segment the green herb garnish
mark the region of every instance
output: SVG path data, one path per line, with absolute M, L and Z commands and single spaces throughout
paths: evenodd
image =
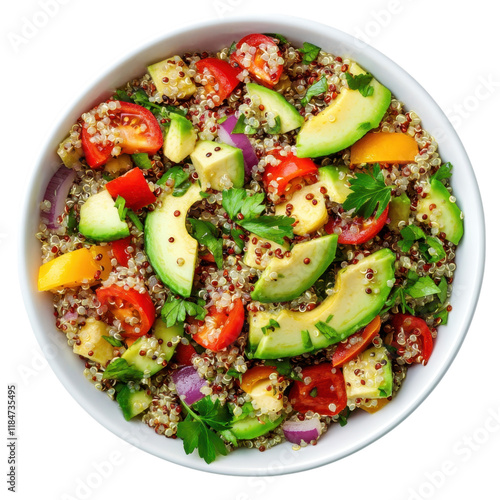
M 354 90 L 358 90 L 362 96 L 367 97 L 372 95 L 374 91 L 374 87 L 368 84 L 372 81 L 373 77 L 370 73 L 360 74 L 354 76 L 347 72 L 345 74 L 348 85 L 350 89 Z
M 211 222 L 190 218 L 189 221 L 193 230 L 193 236 L 199 243 L 207 247 L 214 257 L 216 265 L 220 270 L 223 266 L 223 240 L 218 238 L 218 230 Z
M 410 286 L 405 288 L 405 293 L 410 296 L 414 298 L 419 298 L 424 297 L 438 293 L 442 292 L 434 282 L 430 276 L 424 276 L 419 278 Z
M 332 344 L 333 343 L 340 342 L 342 339 L 342 335 L 338 333 L 335 329 L 328 325 L 326 322 L 321 321 L 317 323 L 316 322 L 315 326 L 319 331 L 329 339 L 330 339 Z
M 226 406 L 221 406 L 219 400 L 214 403 L 209 396 L 208 396 L 189 407 L 181 400 L 182 404 L 187 413 L 187 415 L 184 420 L 178 423 L 177 428 L 177 436 L 183 440 L 183 444 L 186 454 L 191 454 L 196 448 L 200 457 L 208 464 L 214 461 L 218 455 L 227 455 L 227 450 L 225 445 L 219 434 L 213 431 L 223 432 L 228 429 L 231 420 L 231 416 Z
M 150 169 L 152 166 L 150 158 L 149 160 L 149 155 L 146 153 L 135 153 L 137 154 L 132 154 L 131 157 L 135 165 L 140 168 L 146 170 Z
M 279 323 L 273 319 L 270 319 L 268 324 L 265 326 L 261 328 L 263 335 L 267 335 L 267 334 L 269 330 L 274 331 L 275 329 L 280 327 Z
M 303 48 L 297 49 L 303 55 L 302 62 L 306 64 L 309 64 L 315 60 L 319 54 L 321 50 L 321 48 L 315 45 L 308 42 L 303 42 Z
M 123 345 L 123 343 L 119 340 L 118 340 L 111 336 L 107 336 L 103 335 L 102 338 L 114 347 L 122 347 Z
M 281 119 L 279 115 L 275 117 L 275 124 L 273 127 L 269 127 L 267 131 L 270 134 L 279 134 L 281 131 Z
M 448 178 L 452 175 L 452 170 L 453 166 L 449 161 L 441 166 L 440 167 L 435 174 L 431 176 L 430 180 L 440 180 Z
M 174 181 L 174 188 L 172 193 L 174 197 L 182 197 L 187 191 L 191 186 L 191 182 L 189 181 L 190 173 L 179 166 L 174 166 L 167 171 L 157 182 L 158 185 L 162 185 L 166 183 L 170 178 Z
M 354 178 L 349 180 L 351 187 L 351 193 L 347 197 L 343 204 L 344 210 L 348 211 L 354 208 L 354 213 L 358 214 L 365 218 L 371 217 L 376 209 L 375 217 L 379 218 L 389 203 L 391 198 L 391 192 L 392 190 L 390 186 L 386 186 L 383 174 L 378 163 L 373 166 L 373 174 L 362 173 L 358 173 Z
M 129 209 L 127 211 L 127 216 L 130 220 L 136 227 L 139 231 L 144 231 L 144 227 L 141 221 L 135 212 Z
M 121 221 L 124 221 L 127 215 L 128 209 L 125 207 L 126 201 L 122 196 L 118 196 L 116 200 L 114 205 L 118 210 L 119 217 Z
M 264 364 L 267 366 L 274 366 L 279 374 L 291 379 L 294 380 L 303 381 L 299 374 L 294 370 L 289 358 L 282 358 L 284 359 L 269 360 L 265 360 Z
M 328 83 L 326 77 L 322 76 L 320 80 L 311 85 L 307 90 L 305 96 L 301 99 L 301 103 L 304 108 L 310 101 L 312 97 L 320 95 L 324 93 L 328 90 Z
M 240 133 L 248 135 L 252 135 L 256 133 L 257 129 L 253 127 L 252 127 L 246 123 L 246 116 L 242 113 L 239 117 L 233 129 L 232 134 Z
M 176 298 L 171 296 L 164 304 L 161 310 L 161 317 L 168 328 L 179 323 L 184 323 L 186 316 L 190 316 L 198 320 L 203 320 L 207 314 L 207 310 L 203 307 L 204 303 L 201 299 L 197 299 L 197 303 L 181 298 Z
M 114 379 L 123 382 L 134 381 L 138 381 L 142 379 L 144 375 L 142 371 L 138 370 L 134 367 L 129 365 L 125 359 L 121 358 L 117 358 L 108 365 L 105 370 L 103 374 L 103 379 Z
M 285 44 L 289 43 L 288 42 L 288 41 L 283 35 L 276 33 L 265 33 L 266 36 L 277 39 L 280 43 Z

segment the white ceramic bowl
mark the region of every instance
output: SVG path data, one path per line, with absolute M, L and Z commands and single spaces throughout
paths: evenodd
M 199 24 L 169 33 L 149 43 L 118 61 L 81 96 L 77 97 L 67 113 L 55 127 L 34 169 L 24 205 L 21 241 L 20 271 L 22 288 L 27 310 L 36 336 L 54 371 L 66 388 L 90 415 L 115 434 L 144 450 L 172 462 L 193 468 L 218 473 L 240 475 L 267 475 L 297 472 L 333 462 L 361 449 L 388 432 L 408 416 L 427 396 L 441 379 L 459 350 L 471 321 L 479 294 L 484 269 L 484 219 L 479 191 L 470 162 L 458 137 L 450 123 L 438 106 L 421 86 L 396 64 L 373 48 L 346 34 L 324 25 L 296 18 L 283 18 L 273 21 L 261 18 L 235 18 Z M 56 148 L 71 126 L 82 113 L 108 97 L 117 86 L 146 72 L 147 65 L 174 54 L 197 50 L 215 51 L 252 32 L 279 33 L 300 47 L 303 41 L 311 42 L 330 52 L 351 57 L 369 71 L 410 108 L 419 114 L 425 128 L 437 137 L 442 158 L 454 165 L 452 185 L 460 206 L 465 214 L 465 236 L 460 244 L 456 259 L 457 264 L 452 297 L 453 310 L 448 325 L 441 327 L 429 365 L 412 367 L 397 397 L 390 404 L 374 415 L 354 414 L 346 427 L 326 433 L 316 445 L 294 452 L 288 442 L 263 453 L 254 450 L 240 449 L 208 465 L 194 454 L 185 456 L 181 440 L 167 440 L 139 421 L 125 422 L 117 404 L 98 391 L 82 376 L 82 361 L 67 347 L 65 336 L 56 330 L 50 294 L 37 292 L 36 280 L 40 263 L 40 250 L 34 235 L 37 231 L 39 207 L 46 185 L 59 165 Z

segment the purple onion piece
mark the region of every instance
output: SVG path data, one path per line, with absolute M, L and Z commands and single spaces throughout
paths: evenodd
M 41 220 L 46 224 L 48 229 L 53 230 L 58 229 L 60 226 L 56 219 L 64 213 L 65 206 L 68 195 L 76 175 L 75 171 L 64 166 L 61 166 L 52 177 L 46 189 L 43 200 L 51 202 L 51 206 L 48 212 L 44 211 L 41 211 Z
M 302 421 L 286 421 L 283 425 L 283 431 L 286 439 L 290 442 L 301 445 L 300 444 L 302 440 L 307 443 L 309 443 L 319 438 L 321 426 L 319 418 L 314 418 Z
M 219 125 L 219 130 L 218 135 L 222 142 L 231 146 L 236 147 L 242 150 L 244 159 L 245 169 L 245 174 L 248 179 L 251 175 L 252 169 L 258 163 L 258 159 L 253 147 L 248 138 L 245 134 L 239 133 L 233 134 L 232 131 L 236 125 L 237 119 L 235 115 L 230 115 L 223 123 Z
M 184 396 L 183 401 L 189 406 L 206 396 L 199 390 L 208 382 L 200 377 L 196 369 L 192 366 L 186 366 L 175 371 L 172 376 L 172 380 L 176 386 L 176 391 L 180 397 Z

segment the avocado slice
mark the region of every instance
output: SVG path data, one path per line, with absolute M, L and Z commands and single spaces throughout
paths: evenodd
M 297 223 L 293 228 L 293 233 L 301 236 L 312 233 L 324 226 L 328 220 L 328 215 L 324 195 L 320 192 L 321 184 L 315 183 L 295 192 L 289 201 L 276 205 L 275 210 L 276 215 L 287 216 L 287 205 L 292 204 L 291 217 L 295 219 Z M 311 199 L 308 199 L 309 195 L 313 195 Z
M 387 350 L 383 347 L 373 347 L 366 350 L 356 358 L 343 365 L 343 373 L 346 385 L 346 391 L 349 399 L 363 398 L 372 399 L 386 398 L 392 395 L 393 382 L 392 367 L 387 354 Z
M 180 56 L 175 55 L 147 67 L 158 92 L 171 98 L 175 98 L 184 99 L 188 98 L 196 92 L 196 87 L 192 80 L 188 75 L 188 68 Z
M 342 340 L 366 325 L 378 314 L 384 305 L 391 290 L 394 278 L 394 269 L 395 255 L 390 249 L 382 249 L 366 257 L 356 264 L 350 265 L 340 271 L 337 275 L 333 294 L 328 297 L 314 310 L 305 312 L 282 310 L 278 313 L 266 312 L 254 312 L 249 314 L 249 352 L 253 357 L 263 359 L 274 359 L 299 355 L 309 351 L 326 347 Z M 368 282 L 365 276 L 368 269 L 373 269 L 373 279 Z M 267 328 L 270 324 L 274 328 Z M 369 288 L 371 293 L 366 293 Z M 321 333 L 319 327 L 325 333 Z
M 333 261 L 335 257 L 338 235 L 328 235 L 305 242 L 296 244 L 290 252 L 290 257 L 278 258 L 274 257 L 257 282 L 251 295 L 251 299 L 266 303 L 291 301 L 313 285 Z
M 420 198 L 417 205 L 417 219 L 421 222 L 429 223 L 434 222 L 438 223 L 440 231 L 445 233 L 447 240 L 457 245 L 463 236 L 464 228 L 463 216 L 462 212 L 455 202 L 450 201 L 450 193 L 441 181 L 433 178 L 430 183 L 430 190 L 427 194 L 426 198 Z M 435 205 L 431 211 L 430 207 L 431 205 Z M 424 213 L 426 216 L 425 220 L 423 217 Z
M 69 136 L 60 143 L 58 148 L 57 153 L 66 167 L 71 168 L 76 167 L 80 165 L 80 160 L 84 155 L 82 147 L 76 148 L 72 145 L 71 140 Z
M 370 83 L 374 90 L 371 96 L 364 97 L 359 91 L 346 88 L 342 89 L 339 96 L 325 109 L 305 122 L 297 136 L 297 157 L 314 157 L 325 156 L 342 150 L 352 145 L 370 130 L 378 126 L 391 102 L 391 92 L 373 78 Z M 366 72 L 355 63 L 351 63 L 350 71 L 354 76 Z
M 168 363 L 174 354 L 177 343 L 173 344 L 172 340 L 177 337 L 183 337 L 184 329 L 182 325 L 178 324 L 168 328 L 160 317 L 153 325 L 153 336 L 145 336 L 141 337 L 128 348 L 122 356 L 129 364 L 134 366 L 135 368 L 144 372 L 147 370 L 149 372 L 148 376 L 153 376 L 163 368 L 163 364 L 158 362 L 147 354 L 149 350 L 160 351 L 166 356 L 164 358 Z M 145 355 L 140 355 L 141 351 L 145 352 Z M 162 341 L 161 345 L 158 340 Z M 168 343 L 171 344 L 169 348 Z
M 259 417 L 246 417 L 243 419 L 238 420 L 233 423 L 230 430 L 237 439 L 246 440 L 255 438 L 265 434 L 274 429 L 284 420 L 284 416 L 280 416 L 275 420 L 271 421 L 267 415 L 263 415 Z
M 176 113 L 170 113 L 170 125 L 166 134 L 164 142 L 164 155 L 173 162 L 179 163 L 192 153 L 195 147 L 197 136 L 196 132 L 190 120 Z
M 278 248 L 283 255 L 289 248 L 288 242 L 282 245 L 266 239 L 251 233 L 250 233 L 248 241 L 245 246 L 246 248 L 243 260 L 243 263 L 248 266 L 257 269 L 264 270 L 273 258 L 274 253 Z
M 191 160 L 198 174 L 202 190 L 207 189 L 209 183 L 212 189 L 222 191 L 228 187 L 224 181 L 224 178 L 232 183 L 232 186 L 238 188 L 243 187 L 245 174 L 244 165 L 244 157 L 241 149 L 224 144 L 211 141 L 199 141 L 191 155 Z
M 350 186 L 348 181 L 351 177 L 349 168 L 345 166 L 341 166 L 329 165 L 318 169 L 319 177 L 319 182 L 327 189 L 327 193 L 331 201 L 342 204 L 351 192 Z
M 127 421 L 140 414 L 148 408 L 152 401 L 152 396 L 145 390 L 135 390 L 127 385 L 122 386 L 117 395 L 116 399 L 123 413 L 124 417 Z
M 198 247 L 198 241 L 191 237 L 186 228 L 186 217 L 191 206 L 196 202 L 201 200 L 200 189 L 199 185 L 193 184 L 182 197 L 175 197 L 171 194 L 164 193 L 160 196 L 158 205 L 154 211 L 149 213 L 146 218 L 144 231 L 145 251 L 153 268 L 161 281 L 175 293 L 188 298 L 191 294 L 197 257 Z M 168 240 L 173 237 L 173 241 Z
M 73 343 L 73 352 L 98 363 L 104 366 L 114 357 L 114 348 L 104 337 L 109 335 L 109 325 L 90 316 L 78 332 L 79 344 Z
M 304 118 L 293 105 L 288 102 L 281 94 L 275 91 L 254 83 L 248 83 L 246 86 L 247 91 L 254 102 L 256 99 L 260 100 L 260 104 L 264 106 L 264 112 L 271 112 L 276 116 L 280 116 L 281 126 L 280 133 L 286 133 L 302 126 Z
M 409 198 L 404 191 L 399 197 L 393 197 L 390 202 L 389 207 L 388 218 L 390 219 L 389 228 L 394 231 L 398 229 L 400 221 L 404 221 L 407 225 L 409 219 L 410 213 L 410 207 L 411 203 Z
M 129 230 L 127 222 L 120 219 L 119 211 L 115 206 L 115 202 L 112 197 L 106 189 L 89 197 L 82 206 L 80 210 L 80 219 L 78 231 L 86 237 L 96 241 L 113 241 L 129 236 Z

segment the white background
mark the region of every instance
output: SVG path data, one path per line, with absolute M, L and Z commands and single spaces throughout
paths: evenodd
M 1 19 L 2 37 L 1 119 L 2 163 L 0 170 L 0 250 L 3 264 L 1 273 L 2 365 L 2 415 L 6 414 L 6 384 L 17 383 L 18 403 L 18 498 L 87 499 L 162 497 L 195 499 L 198 495 L 225 500 L 323 497 L 398 500 L 438 499 L 499 498 L 498 479 L 500 431 L 500 395 L 498 391 L 498 334 L 499 267 L 497 262 L 500 165 L 498 159 L 498 117 L 500 97 L 499 28 L 493 2 L 383 0 L 283 2 L 269 0 L 107 1 L 47 0 L 53 5 L 50 16 L 43 16 L 42 1 L 11 2 Z M 18 218 L 26 184 L 47 133 L 75 94 L 79 94 L 118 57 L 139 44 L 189 22 L 237 15 L 264 14 L 278 17 L 284 12 L 320 21 L 364 39 L 403 67 L 427 89 L 454 123 L 473 164 L 482 193 L 488 228 L 487 270 L 478 309 L 460 353 L 439 386 L 411 416 L 388 435 L 351 457 L 318 469 L 289 476 L 270 478 L 223 477 L 175 466 L 134 448 L 100 426 L 70 397 L 44 360 L 24 311 L 16 270 Z M 1 445 L 1 492 L 6 491 L 7 449 Z M 45 26 L 26 32 L 27 21 L 44 22 Z M 499 423 L 491 427 L 491 415 L 496 414 Z

